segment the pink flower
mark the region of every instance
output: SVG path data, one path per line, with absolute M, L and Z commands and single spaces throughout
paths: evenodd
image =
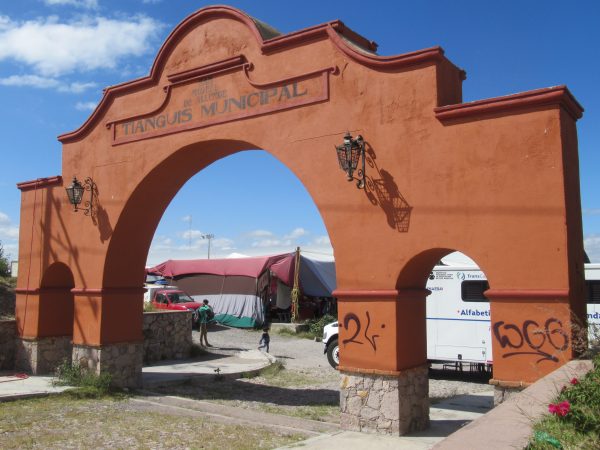
M 564 402 L 553 404 L 549 404 L 548 411 L 552 414 L 562 417 L 566 416 L 569 413 L 570 409 L 570 404 L 568 400 L 562 401 Z
M 576 385 L 580 383 L 579 382 L 577 378 L 574 378 L 570 380 L 570 384 L 572 385 Z

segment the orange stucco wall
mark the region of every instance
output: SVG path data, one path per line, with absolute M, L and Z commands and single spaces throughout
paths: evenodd
M 214 161 L 239 151 L 260 148 L 272 154 L 295 173 L 315 201 L 328 231 L 335 252 L 341 322 L 350 317 L 339 338 L 350 340 L 360 320 L 362 344 L 348 341 L 341 360 L 344 368 L 394 372 L 425 363 L 425 282 L 435 260 L 451 249 L 466 252 L 479 263 L 491 283 L 492 321 L 523 327 L 523 321 L 532 320 L 541 326 L 550 318 L 559 319 L 569 340 L 571 310 L 583 319 L 581 222 L 575 122 L 582 110 L 564 87 L 461 105 L 462 73 L 436 48 L 393 57 L 376 57 L 344 41 L 344 37 L 369 46 L 337 21 L 265 41 L 247 15 L 227 7 L 212 7 L 199 11 L 182 22 L 167 39 L 148 77 L 108 89 L 98 108 L 80 130 L 59 137 L 63 143 L 62 179 L 22 185 L 22 204 L 18 317 L 36 306 L 22 298 L 38 286 L 44 271 L 55 260 L 69 265 L 74 277 L 74 342 L 92 345 L 141 339 L 141 290 L 147 253 L 157 224 L 171 199 L 189 178 Z M 509 351 L 494 341 L 495 378 L 530 382 L 572 357 L 570 345 L 562 349 L 542 348 L 559 356 L 538 363 L 535 355 L 505 356 Z M 340 172 L 334 150 L 347 130 L 364 136 L 368 146 L 367 189 L 358 191 Z M 69 211 L 63 189 L 74 176 L 93 178 L 98 188 L 93 218 Z M 219 98 L 244 99 L 244 108 L 224 104 L 213 109 L 206 91 Z

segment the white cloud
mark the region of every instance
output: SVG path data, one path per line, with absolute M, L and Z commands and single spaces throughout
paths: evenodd
M 73 6 L 78 8 L 93 9 L 98 9 L 98 0 L 43 0 L 44 3 L 49 6 Z
M 181 218 L 182 221 L 187 223 L 191 223 L 192 219 L 192 216 L 190 215 L 186 215 Z
M 333 250 L 328 236 L 314 236 L 309 240 L 305 239 L 300 243 L 298 239 L 311 234 L 308 230 L 298 227 L 292 231 L 289 235 L 281 237 L 270 231 L 263 229 L 259 229 L 240 234 L 238 239 L 234 240 L 227 237 L 219 236 L 211 240 L 210 258 L 225 258 L 234 255 L 260 256 L 293 252 L 297 246 L 301 246 L 301 252 L 312 259 L 333 260 Z M 147 264 L 151 266 L 169 259 L 206 259 L 208 254 L 208 240 L 197 238 L 204 233 L 199 230 L 191 230 L 176 232 L 172 238 L 163 235 L 155 237 L 150 250 Z M 181 219 L 186 222 L 190 219 L 186 216 Z
M 600 214 L 600 208 L 584 208 L 582 211 L 583 215 L 594 216 L 599 216 Z
M 15 258 L 18 253 L 18 248 L 19 228 L 13 225 L 11 219 L 7 214 L 0 212 L 0 242 L 4 250 L 5 255 L 10 259 Z
M 162 0 L 142 0 L 142 3 L 145 4 L 157 4 L 162 2 Z
M 5 78 L 0 78 L 0 85 L 6 86 L 23 87 L 30 87 L 42 89 L 54 89 L 60 92 L 71 93 L 81 93 L 88 89 L 95 87 L 97 83 L 86 83 L 74 82 L 72 83 L 64 82 L 55 78 L 39 76 L 37 75 L 13 75 Z
M 287 247 L 292 246 L 293 242 L 291 240 L 269 239 L 265 239 L 256 241 L 251 244 L 252 247 L 259 248 L 281 247 L 283 246 Z
M 327 246 L 330 248 L 331 248 L 331 244 L 330 240 L 328 236 L 321 236 L 314 238 L 312 242 L 314 245 L 323 246 Z
M 284 239 L 296 239 L 303 236 L 307 235 L 308 233 L 305 229 L 301 228 L 296 228 L 289 234 L 284 236 Z
M 600 263 L 600 234 L 593 234 L 595 235 L 590 235 L 584 238 L 584 247 L 587 254 L 589 258 L 592 263 Z
M 183 232 L 179 233 L 183 239 L 199 239 L 206 234 L 199 230 L 195 230 L 191 229 L 193 230 L 187 230 Z
M 75 106 L 76 109 L 80 111 L 91 111 L 95 109 L 98 103 L 94 102 L 77 102 Z
M 112 69 L 117 68 L 119 61 L 144 54 L 151 48 L 149 44 L 163 26 L 160 22 L 148 17 L 139 15 L 127 20 L 111 19 L 103 17 L 84 17 L 71 22 L 60 22 L 56 16 L 22 22 L 16 22 L 5 16 L 0 17 L 0 60 L 13 60 L 30 66 L 38 73 L 47 77 L 54 77 L 75 72 L 83 72 L 101 69 Z
M 235 249 L 235 243 L 233 240 L 226 238 L 217 238 L 212 240 L 212 245 L 211 243 L 212 248 L 219 249 L 225 251 L 230 251 Z
M 12 226 L 0 226 L 0 240 L 2 241 L 10 239 L 18 239 L 19 235 L 19 231 L 18 227 Z
M 256 238 L 263 237 L 268 237 L 273 236 L 273 233 L 270 231 L 266 230 L 262 230 L 258 229 L 260 230 L 254 230 L 248 233 L 247 235 L 250 237 L 258 237 Z

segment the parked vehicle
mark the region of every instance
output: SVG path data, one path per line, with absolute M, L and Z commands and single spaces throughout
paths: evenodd
M 441 363 L 470 364 L 482 369 L 489 369 L 493 362 L 492 357 L 490 311 L 489 301 L 485 298 L 484 293 L 489 287 L 485 274 L 476 266 L 435 266 L 430 276 L 426 288 L 432 292 L 426 299 L 427 341 L 427 357 L 430 362 Z M 585 264 L 587 315 L 591 335 L 593 327 L 600 329 L 600 264 Z M 332 367 L 337 368 L 339 363 L 338 322 L 334 322 L 324 327 L 323 341 L 325 346 L 324 351 Z
M 337 368 L 339 364 L 339 352 L 338 335 L 338 331 L 339 325 L 337 321 L 329 324 L 324 327 L 323 332 L 323 336 L 322 341 L 325 346 L 324 351 L 327 355 L 328 362 L 333 368 Z
M 192 326 L 197 326 L 199 322 L 199 309 L 203 303 L 197 302 L 183 291 L 174 289 L 163 289 L 161 290 L 156 290 L 151 301 L 155 308 L 160 309 L 179 310 L 183 311 L 188 310 L 193 312 L 192 319 Z

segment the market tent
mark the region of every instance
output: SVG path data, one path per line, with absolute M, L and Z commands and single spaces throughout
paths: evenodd
M 208 299 L 215 313 L 216 320 L 226 325 L 246 328 L 257 327 L 263 324 L 265 317 L 265 310 L 269 294 L 271 273 L 278 278 L 277 291 L 277 306 L 281 308 L 289 307 L 290 288 L 293 284 L 295 263 L 295 253 L 258 257 L 200 260 L 169 260 L 146 270 L 148 274 L 159 275 L 170 279 L 172 284 L 185 291 L 196 300 Z M 336 285 L 334 261 L 327 262 L 314 260 L 301 255 L 299 279 L 301 292 L 305 295 L 315 297 L 331 297 Z
M 146 270 L 147 274 L 158 275 L 171 279 L 172 284 L 185 291 L 197 301 L 208 300 L 213 309 L 217 321 L 226 325 L 244 328 L 254 328 L 262 325 L 265 317 L 263 297 L 268 286 L 269 278 L 269 268 L 274 264 L 286 258 L 291 258 L 290 254 L 268 256 L 228 259 L 194 260 L 169 260 Z

